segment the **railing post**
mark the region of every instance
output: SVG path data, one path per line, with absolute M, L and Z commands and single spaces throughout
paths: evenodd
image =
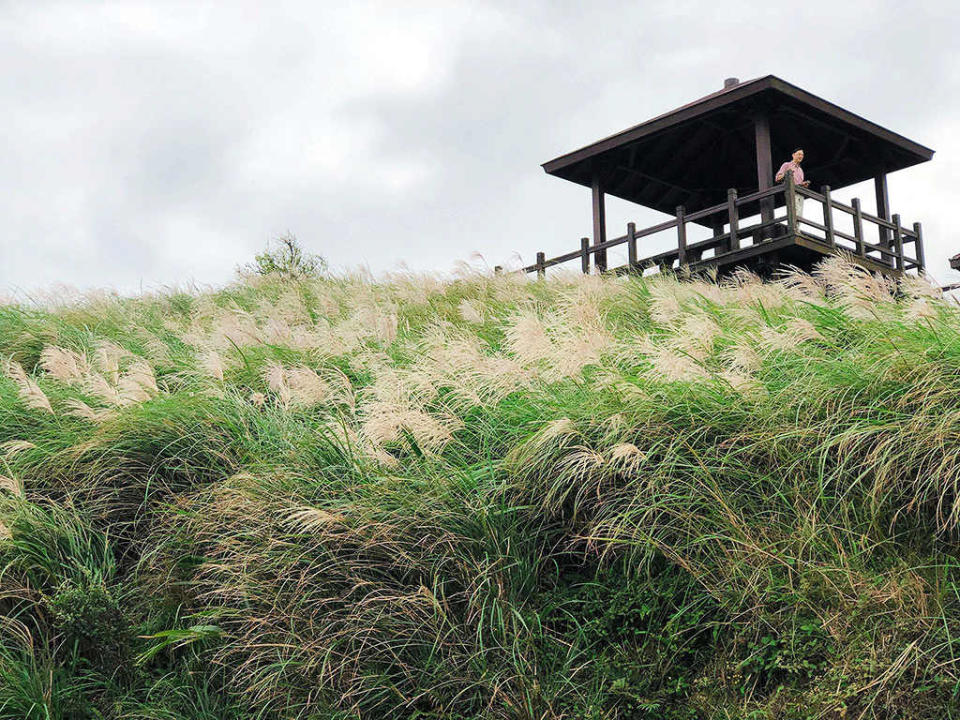
M 856 255 L 860 257 L 866 257 L 865 247 L 863 240 L 863 224 L 861 206 L 859 198 L 853 198 L 851 202 L 854 211 L 853 216 L 853 225 L 856 247 Z
M 915 221 L 913 228 L 916 239 L 915 240 L 915 255 L 918 265 L 918 272 L 922 275 L 925 271 L 925 256 L 923 247 L 921 223 Z
M 590 239 L 584 236 L 581 240 L 581 268 L 583 274 L 589 274 L 590 270 Z
M 545 279 L 545 252 L 537 252 L 536 257 L 536 264 L 538 279 Z
M 796 191 L 793 173 L 788 171 L 784 175 L 785 193 L 785 202 L 787 214 L 787 232 L 790 237 L 795 237 L 798 233 L 798 226 L 796 210 Z
M 825 185 L 821 187 L 821 191 L 824 197 L 823 205 L 824 217 L 824 225 L 826 228 L 826 237 L 827 243 L 832 249 L 836 249 L 836 240 L 834 230 L 834 223 L 832 213 L 831 189 L 829 185 Z
M 687 264 L 686 238 L 685 217 L 685 209 L 683 205 L 679 205 L 676 210 L 678 237 L 678 265 L 681 266 Z
M 894 241 L 895 263 L 896 269 L 902 272 L 904 271 L 903 235 L 899 214 L 892 214 L 892 221 L 894 225 Z
M 632 272 L 636 271 L 637 259 L 637 255 L 636 228 L 635 223 L 631 222 L 627 226 L 628 248 L 628 271 Z
M 731 187 L 728 191 L 727 203 L 728 207 L 729 239 L 728 250 L 736 250 L 740 248 L 738 233 L 738 211 L 736 203 L 737 199 L 737 190 Z

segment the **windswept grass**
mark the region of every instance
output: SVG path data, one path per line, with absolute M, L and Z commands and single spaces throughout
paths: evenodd
M 222 290 L 123 299 L 102 295 L 46 306 L 0 305 L 0 718 L 519 718 L 726 718 L 960 718 L 960 309 L 920 279 L 895 287 L 836 258 L 812 276 L 795 274 L 769 284 L 745 274 L 719 285 L 699 280 L 557 276 L 545 282 L 470 272 L 450 282 L 420 276 L 244 279 Z

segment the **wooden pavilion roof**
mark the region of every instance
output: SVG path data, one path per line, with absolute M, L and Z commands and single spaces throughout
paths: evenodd
M 770 75 L 736 84 L 543 164 L 546 173 L 590 187 L 597 176 L 605 193 L 671 214 L 681 204 L 690 212 L 724 202 L 729 187 L 745 193 L 759 189 L 754 119 L 759 113 L 769 117 L 773 170 L 799 147 L 805 149 L 804 172 L 814 188 L 824 185 L 840 188 L 930 160 L 934 151 L 782 80 Z

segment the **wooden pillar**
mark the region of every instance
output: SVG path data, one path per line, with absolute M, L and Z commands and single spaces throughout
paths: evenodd
M 874 177 L 876 200 L 877 216 L 882 219 L 889 221 L 891 220 L 890 211 L 890 206 L 886 173 L 882 173 Z M 891 239 L 890 232 L 887 228 L 879 227 L 879 245 L 888 251 L 891 247 Z M 894 260 L 888 255 L 881 254 L 881 262 L 894 266 Z
M 768 189 L 774 185 L 769 118 L 764 112 L 754 116 L 756 158 L 758 185 L 758 191 Z M 772 221 L 774 216 L 774 201 L 772 197 L 760 200 L 761 218 L 762 223 Z M 764 231 L 763 236 L 769 236 L 769 231 Z
M 853 218 L 853 225 L 857 256 L 866 257 L 866 251 L 863 239 L 863 227 L 861 206 L 859 198 L 853 198 L 851 202 L 854 211 Z
M 688 264 L 687 253 L 685 209 L 683 205 L 676 207 L 676 213 L 678 236 L 678 266 L 683 266 Z
M 921 223 L 917 222 L 912 226 L 916 237 L 915 244 L 915 258 L 918 264 L 918 271 L 921 275 L 925 273 L 925 255 L 923 246 L 922 231 Z
M 894 235 L 894 251 L 895 255 L 894 259 L 896 269 L 903 272 L 905 268 L 904 260 L 903 243 L 902 228 L 899 214 L 893 214 L 892 219 L 895 226 Z
M 594 175 L 592 183 L 592 204 L 593 238 L 594 246 L 606 242 L 605 198 L 602 184 L 598 175 Z M 602 272 L 607 270 L 607 255 L 606 250 L 595 251 L 594 258 L 594 264 L 597 269 Z
M 738 223 L 739 223 L 737 203 L 737 189 L 731 188 L 728 191 L 728 198 L 727 202 L 728 210 L 729 236 L 727 250 L 736 250 L 740 248 Z
M 834 221 L 832 213 L 831 187 L 825 184 L 820 190 L 824 197 L 823 207 L 825 232 L 825 236 L 827 243 L 831 248 L 836 249 L 836 240 L 834 232 Z
M 787 216 L 787 232 L 791 237 L 795 237 L 798 232 L 798 223 L 795 200 L 796 194 L 796 188 L 794 178 L 792 173 L 787 173 L 784 178 L 785 188 L 785 201 Z

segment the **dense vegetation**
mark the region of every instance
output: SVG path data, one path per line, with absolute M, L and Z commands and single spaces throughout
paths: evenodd
M 835 259 L 813 276 L 796 274 L 768 284 L 744 274 L 725 284 L 661 278 L 554 277 L 545 282 L 467 272 L 450 282 L 424 277 L 250 276 L 222 290 L 0 305 L 0 718 L 371 718 L 685 718 L 960 718 L 960 496 L 960 309 L 916 278 L 896 288 Z

